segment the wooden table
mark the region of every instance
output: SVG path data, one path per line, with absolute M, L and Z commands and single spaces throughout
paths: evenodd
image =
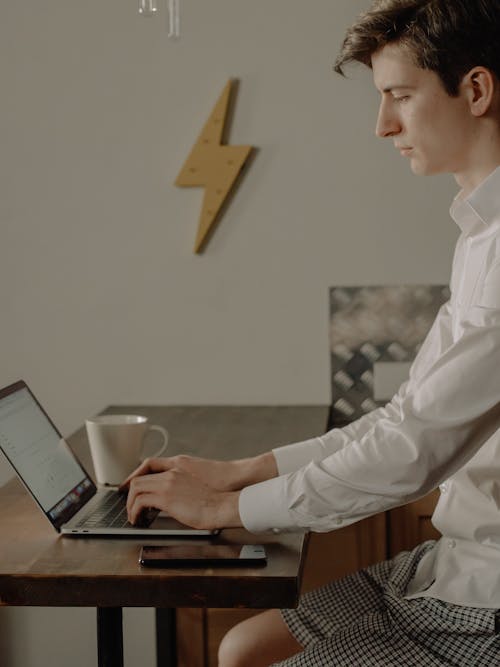
M 218 538 L 219 542 L 265 543 L 269 562 L 264 569 L 144 570 L 138 564 L 139 548 L 145 540 L 60 537 L 53 529 L 16 479 L 0 489 L 0 604 L 35 606 L 88 606 L 97 608 L 98 642 L 98 663 L 100 667 L 119 667 L 123 666 L 122 607 L 153 607 L 157 609 L 157 662 L 164 667 L 176 665 L 175 638 L 175 607 L 235 607 L 258 608 L 292 607 L 297 605 L 307 537 L 301 534 L 253 535 L 241 529 L 225 529 Z M 112 406 L 104 412 L 143 414 L 170 431 L 169 454 L 192 453 L 201 456 L 228 459 L 248 456 L 267 451 L 270 447 L 310 437 L 323 431 L 327 416 L 327 407 L 192 407 Z M 88 471 L 93 474 L 85 431 L 81 427 L 68 441 Z M 160 544 L 166 540 L 146 540 L 150 544 Z

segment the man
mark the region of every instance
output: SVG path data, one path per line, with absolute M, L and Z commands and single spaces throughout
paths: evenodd
M 444 537 L 304 596 L 298 610 L 267 611 L 233 628 L 224 639 L 219 652 L 220 667 L 266 666 L 277 662 L 288 667 L 334 665 L 346 667 L 408 665 L 500 666 L 500 355 L 500 12 L 500 0 L 377 0 L 348 32 L 335 70 L 354 60 L 370 66 L 381 98 L 376 135 L 392 139 L 397 150 L 409 159 L 414 174 L 452 173 L 461 189 L 450 211 L 461 232 L 453 263 L 450 300 L 441 309 L 405 383 L 390 403 L 343 429 L 251 459 L 226 463 L 183 457 L 147 461 L 123 486 L 129 485 L 129 516 L 133 522 L 144 507 L 153 506 L 166 510 L 181 520 L 199 527 L 244 526 L 253 531 L 306 528 L 319 531 L 331 530 L 421 497 L 440 484 L 442 493 L 432 520 Z

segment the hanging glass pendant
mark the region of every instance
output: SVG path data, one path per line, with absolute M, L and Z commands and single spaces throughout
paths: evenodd
M 139 0 L 139 7 L 138 12 L 143 16 L 151 16 L 155 15 L 158 11 L 158 0 Z
M 168 0 L 169 27 L 168 38 L 178 38 L 180 35 L 180 0 Z

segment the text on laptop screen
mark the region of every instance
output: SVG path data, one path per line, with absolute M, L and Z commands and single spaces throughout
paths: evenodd
M 24 388 L 0 400 L 0 447 L 37 499 L 41 506 L 47 512 L 80 483 L 86 475 L 70 452 L 66 443 L 61 438 L 28 390 Z

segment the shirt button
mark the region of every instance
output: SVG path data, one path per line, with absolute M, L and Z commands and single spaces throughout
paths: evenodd
M 443 494 L 445 494 L 448 492 L 449 488 L 449 482 L 443 482 L 443 483 L 439 485 L 440 492 Z
M 272 531 L 275 534 L 279 534 L 281 532 L 279 528 L 273 528 Z
M 448 541 L 448 546 L 451 550 L 452 549 L 456 547 L 456 541 L 453 539 L 452 539 Z

